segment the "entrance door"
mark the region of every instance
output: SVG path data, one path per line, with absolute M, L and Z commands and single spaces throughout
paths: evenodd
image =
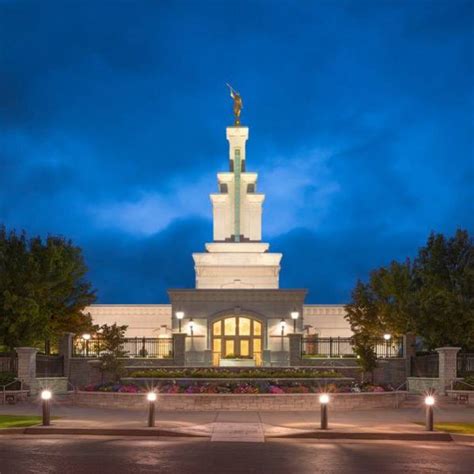
M 218 365 L 221 357 L 233 358 L 254 359 L 256 365 L 261 365 L 262 361 L 262 323 L 247 316 L 242 316 L 231 316 L 214 322 L 212 326 L 212 337 L 213 365 Z

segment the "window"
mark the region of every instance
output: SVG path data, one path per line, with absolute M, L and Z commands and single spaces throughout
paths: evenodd
M 255 183 L 251 183 L 247 185 L 247 193 L 251 194 L 255 193 Z
M 227 183 L 222 183 L 219 185 L 219 189 L 220 193 L 225 194 L 229 193 L 228 192 L 228 187 Z

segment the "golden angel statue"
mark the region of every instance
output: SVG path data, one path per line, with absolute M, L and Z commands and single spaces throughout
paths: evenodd
M 232 88 L 229 84 L 225 84 L 229 87 L 230 91 L 230 95 L 234 102 L 233 109 L 235 119 L 234 121 L 234 125 L 240 125 L 240 114 L 243 107 L 243 104 L 242 99 L 239 93 Z

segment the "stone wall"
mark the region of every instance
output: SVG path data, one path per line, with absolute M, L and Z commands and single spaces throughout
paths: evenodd
M 68 392 L 68 382 L 67 377 L 37 377 L 30 385 L 30 391 L 31 395 L 35 395 L 42 390 L 49 390 L 55 394 L 64 394 Z
M 407 379 L 408 391 L 418 393 L 425 393 L 433 391 L 437 393 L 441 393 L 441 388 L 442 386 L 439 378 L 423 377 L 408 377 Z
M 320 410 L 319 398 L 317 394 L 281 394 L 277 395 L 265 394 L 256 395 L 230 394 L 158 394 L 156 409 L 160 411 L 257 411 L 293 411 L 312 410 L 316 411 Z M 406 399 L 406 392 L 388 392 L 384 393 L 348 393 L 331 394 L 329 411 L 334 409 L 345 410 L 379 408 L 397 408 Z M 122 408 L 146 410 L 147 405 L 145 394 L 113 393 L 85 392 L 77 392 L 70 395 L 70 399 L 73 404 L 80 406 L 111 408 Z

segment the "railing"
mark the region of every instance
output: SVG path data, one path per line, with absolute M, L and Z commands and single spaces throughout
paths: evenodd
M 470 373 L 474 373 L 474 353 L 460 352 L 457 357 L 457 373 L 460 378 L 467 375 Z
M 15 355 L 5 354 L 0 354 L 0 372 L 9 372 L 16 373 L 17 371 L 17 358 Z
M 125 338 L 121 349 L 126 353 L 126 358 L 148 358 L 169 359 L 173 358 L 173 338 L 153 338 L 138 337 L 134 338 Z M 94 338 L 86 341 L 82 339 L 75 339 L 73 346 L 73 357 L 97 357 L 107 352 L 104 342 L 101 338 Z
M 37 354 L 36 359 L 36 375 L 39 377 L 62 377 L 64 374 L 64 365 L 63 356 L 50 356 L 41 354 Z
M 326 338 L 316 337 L 306 337 L 302 339 L 302 357 L 327 358 L 355 358 L 356 356 L 353 350 L 353 338 L 330 337 Z M 403 338 L 393 338 L 388 341 L 381 339 L 374 340 L 374 352 L 378 358 L 396 358 L 403 357 L 404 352 L 403 347 Z

